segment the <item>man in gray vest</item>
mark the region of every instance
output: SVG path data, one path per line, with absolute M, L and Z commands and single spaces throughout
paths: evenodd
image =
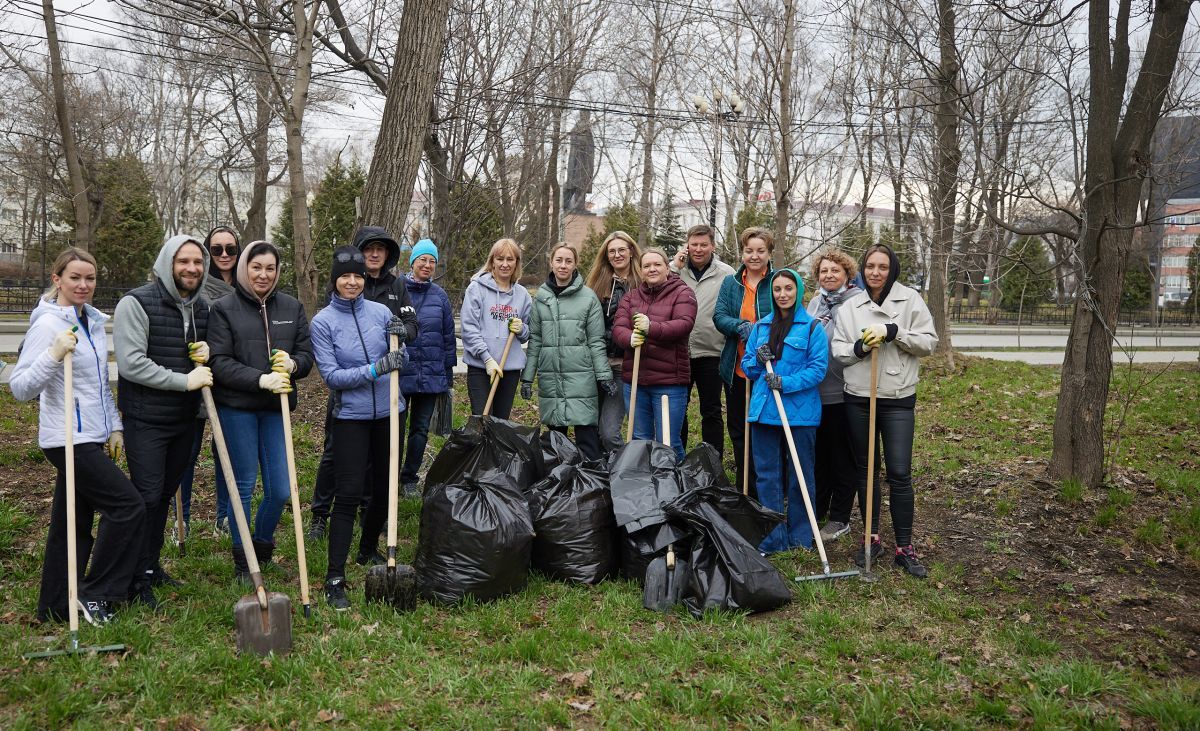
M 155 608 L 158 604 L 152 589 L 159 585 L 179 585 L 162 569 L 160 557 L 169 506 L 190 458 L 199 403 L 199 388 L 212 385 L 212 373 L 206 365 L 209 350 L 205 340 L 209 305 L 199 296 L 209 269 L 209 255 L 196 236 L 178 235 L 167 239 L 158 255 L 150 282 L 127 293 L 119 302 L 114 313 L 114 340 L 118 369 L 118 404 L 125 426 L 125 442 L 130 478 L 143 497 L 146 508 L 144 535 L 140 537 L 140 557 L 128 598 Z

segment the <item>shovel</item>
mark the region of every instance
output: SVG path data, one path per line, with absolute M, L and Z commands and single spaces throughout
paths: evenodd
M 878 346 L 871 349 L 871 372 L 869 397 L 868 444 L 866 489 L 865 516 L 864 549 L 865 564 L 860 577 L 862 581 L 870 583 L 878 581 L 878 577 L 871 570 L 871 531 L 873 516 L 873 495 L 875 470 L 876 424 L 877 387 L 878 374 L 877 361 Z
M 125 652 L 124 644 L 88 647 L 80 647 L 78 637 L 79 625 L 78 612 L 81 605 L 78 598 L 78 583 L 75 494 L 74 432 L 75 420 L 72 412 L 73 396 L 73 363 L 72 352 L 68 351 L 63 358 L 64 376 L 64 417 L 65 433 L 64 458 L 67 546 L 68 590 L 69 646 L 64 650 L 53 650 L 24 654 L 24 659 L 37 659 L 64 655 L 115 652 Z
M 658 556 L 652 559 L 646 569 L 643 600 L 643 607 L 652 611 L 667 612 L 678 603 L 688 571 L 687 560 L 678 559 L 674 551 L 674 543 L 669 543 L 665 556 Z M 670 447 L 670 439 L 669 397 L 664 394 L 661 398 L 663 433 L 663 443 Z
M 280 395 L 285 448 L 289 477 L 291 508 L 294 525 L 301 595 L 304 617 L 311 618 L 311 602 L 310 598 L 303 525 L 292 435 L 290 406 L 287 393 Z
M 823 569 L 821 574 L 795 577 L 795 581 L 806 581 L 844 578 L 859 575 L 858 569 L 841 572 L 831 572 L 830 566 L 809 495 L 808 489 L 798 454 L 780 393 L 773 389 L 768 389 L 773 394 L 795 473 L 800 487 L 800 492 Z M 766 364 L 767 373 L 773 375 L 774 371 L 772 364 L 769 360 Z M 783 492 L 786 497 L 786 485 Z
M 176 546 L 180 556 L 182 557 L 186 556 L 186 540 L 185 525 L 183 513 L 182 488 L 180 485 L 175 494 L 174 505 L 175 509 L 176 537 Z
M 634 348 L 633 368 L 631 382 L 631 389 L 629 407 L 629 417 L 626 442 L 632 441 L 636 409 L 636 402 L 638 379 L 640 365 L 641 347 L 640 345 Z
M 399 371 L 391 371 L 390 376 L 390 395 L 389 412 L 390 430 L 389 453 L 388 490 L 387 558 L 386 566 L 373 566 L 368 571 L 365 584 L 365 597 L 368 602 L 382 602 L 391 604 L 396 610 L 408 610 L 415 606 L 416 597 L 415 582 L 416 576 L 412 567 L 407 565 L 397 566 L 396 560 L 397 542 L 397 532 L 399 453 Z M 390 349 L 395 350 L 399 349 L 398 336 L 390 335 Z
M 482 413 L 483 417 L 490 415 L 493 402 L 498 389 L 499 384 L 503 376 L 493 378 L 489 395 Z M 510 349 L 514 341 L 516 334 L 510 331 L 505 344 L 499 363 L 499 368 L 503 371 Z
M 256 593 L 240 598 L 234 608 L 238 652 L 253 652 L 260 655 L 289 653 L 292 647 L 291 608 L 290 600 L 284 593 L 268 592 L 265 588 L 229 455 L 210 387 L 205 386 L 201 390 L 230 499 L 230 507 L 242 544 Z

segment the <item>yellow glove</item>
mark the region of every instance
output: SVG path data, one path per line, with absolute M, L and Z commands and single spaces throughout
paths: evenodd
M 112 431 L 105 445 L 105 450 L 109 457 L 115 462 L 119 461 L 124 452 L 124 439 L 122 431 Z
M 641 346 L 646 341 L 646 336 L 643 331 L 635 329 L 632 334 L 630 343 L 632 347 L 636 348 Z
M 194 363 L 202 365 L 208 362 L 209 356 L 209 345 L 204 341 L 196 341 L 198 342 L 189 343 L 188 348 L 190 360 Z
M 520 318 L 514 317 L 509 320 L 508 325 L 509 332 L 519 335 L 523 328 L 523 322 Z
M 271 356 L 272 371 L 284 374 L 290 374 L 296 371 L 296 365 L 287 352 L 282 350 L 273 350 Z
M 879 346 L 885 342 L 887 334 L 887 327 L 882 324 L 874 324 L 862 329 L 862 337 L 864 349 L 870 349 Z
M 648 316 L 642 313 L 633 314 L 632 320 L 635 328 L 636 329 L 644 334 L 648 333 L 650 322 Z
M 270 391 L 277 394 L 283 394 L 290 393 L 293 389 L 289 377 L 282 373 L 273 371 L 260 376 L 259 385 L 261 389 Z
M 61 332 L 57 334 L 51 343 L 48 349 L 50 353 L 56 362 L 62 362 L 66 354 L 75 350 L 77 343 L 77 338 L 73 328 Z
M 213 378 L 211 370 L 206 366 L 199 366 L 187 373 L 187 391 L 194 391 L 199 390 L 204 387 L 211 387 L 213 384 Z
M 487 358 L 485 362 L 485 368 L 490 381 L 494 381 L 502 377 L 503 373 L 498 363 L 493 358 Z

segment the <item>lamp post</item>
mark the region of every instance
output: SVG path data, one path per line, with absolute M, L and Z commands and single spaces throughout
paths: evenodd
M 723 144 L 723 123 L 734 123 L 745 109 L 745 101 L 736 94 L 728 94 L 716 89 L 712 102 L 700 95 L 694 94 L 689 98 L 699 114 L 710 117 L 715 129 L 709 220 L 710 227 L 716 228 L 718 198 L 718 187 L 720 172 L 720 161 Z

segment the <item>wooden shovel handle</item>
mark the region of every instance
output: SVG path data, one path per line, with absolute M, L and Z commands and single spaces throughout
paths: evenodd
M 73 639 L 77 643 L 79 602 L 78 595 L 76 523 L 74 438 L 75 416 L 73 408 L 73 354 L 69 350 L 63 358 L 64 424 L 64 471 L 66 510 L 69 630 Z
M 877 389 L 878 377 L 877 357 L 879 345 L 871 349 L 871 372 L 869 396 L 868 443 L 866 493 L 865 507 L 861 506 L 865 516 L 864 542 L 865 560 L 864 572 L 869 574 L 871 567 L 871 542 L 873 514 L 873 499 L 875 467 Z
M 396 565 L 397 527 L 399 468 L 399 447 L 400 419 L 398 410 L 400 389 L 399 384 L 399 372 L 394 370 L 389 375 L 389 452 L 388 475 L 388 514 L 387 537 L 387 567 L 392 570 Z M 392 351 L 400 349 L 397 334 L 390 334 L 389 339 L 389 346 Z
M 636 409 L 636 402 L 641 352 L 641 345 L 634 348 L 633 366 L 631 384 L 631 390 L 629 408 L 629 418 L 627 432 L 626 441 L 632 441 Z
M 483 417 L 490 415 L 493 402 L 498 389 L 499 384 L 503 377 L 502 373 L 504 369 L 510 349 L 514 341 L 516 334 L 510 331 L 507 338 L 499 363 L 501 374 L 502 375 L 493 379 L 489 395 L 482 413 Z
M 289 479 L 291 507 L 293 518 L 302 604 L 306 609 L 311 606 L 303 526 L 291 424 L 291 414 L 288 394 L 284 393 L 280 397 L 285 448 Z

